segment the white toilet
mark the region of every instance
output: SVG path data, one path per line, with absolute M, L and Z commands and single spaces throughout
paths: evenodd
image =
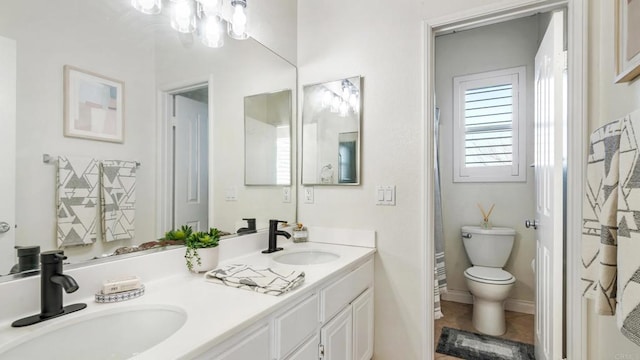
M 467 285 L 474 299 L 473 316 L 473 326 L 479 331 L 483 333 L 496 336 L 504 334 L 506 330 L 504 308 L 504 302 L 508 296 L 516 280 L 514 276 L 501 268 L 506 264 L 512 250 L 515 236 L 515 230 L 502 227 L 494 227 L 490 229 L 484 229 L 478 226 L 462 226 L 461 231 L 464 247 L 469 258 L 472 266 L 464 271 Z

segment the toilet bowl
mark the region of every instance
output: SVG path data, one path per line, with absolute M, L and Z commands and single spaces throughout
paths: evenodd
M 477 226 L 463 226 L 461 230 L 464 247 L 472 266 L 464 271 L 465 281 L 474 299 L 473 312 L 473 326 L 480 332 L 495 336 L 504 334 L 506 330 L 504 307 L 504 302 L 508 296 L 516 280 L 512 274 L 502 269 L 509 257 L 512 249 L 515 236 L 515 230 L 508 228 L 500 228 L 484 229 Z

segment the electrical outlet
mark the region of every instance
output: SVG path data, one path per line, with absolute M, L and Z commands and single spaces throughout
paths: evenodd
M 291 188 L 289 187 L 283 187 L 282 190 L 282 202 L 285 203 L 290 203 L 291 201 Z
M 312 187 L 304 187 L 304 203 L 309 204 L 313 204 L 314 202 L 314 188 Z

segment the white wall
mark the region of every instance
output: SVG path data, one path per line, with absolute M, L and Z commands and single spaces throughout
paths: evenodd
M 594 0 L 589 0 L 590 23 L 589 44 L 589 102 L 587 111 L 590 131 L 640 108 L 640 78 L 630 83 L 614 84 L 614 2 Z M 615 317 L 599 316 L 594 314 L 593 304 L 589 301 L 587 316 L 589 359 L 597 360 L 602 359 L 622 359 L 636 360 L 640 359 L 640 348 L 625 338 L 618 330 L 615 321 Z
M 408 0 L 393 1 L 373 0 L 356 0 L 352 1 L 327 0 L 323 1 L 298 1 L 298 44 L 299 90 L 305 85 L 359 75 L 363 76 L 362 164 L 361 173 L 362 177 L 360 186 L 315 186 L 315 204 L 299 203 L 299 219 L 307 225 L 375 230 L 378 251 L 375 261 L 375 359 L 420 359 L 420 343 L 424 338 L 420 313 L 420 302 L 425 280 L 421 278 L 422 254 L 417 250 L 421 249 L 423 220 L 421 195 L 423 167 L 421 98 L 422 66 L 421 56 L 422 52 L 421 23 L 422 1 Z M 397 185 L 397 203 L 396 207 L 375 205 L 375 185 Z
M 435 77 L 436 83 L 436 101 L 440 111 L 440 138 L 439 147 L 445 244 L 445 260 L 448 283 L 448 289 L 468 291 L 463 272 L 470 265 L 460 237 L 460 227 L 464 225 L 478 225 L 482 220 L 482 215 L 476 204 L 481 204 L 487 212 L 492 203 L 496 205 L 490 219 L 493 225 L 514 228 L 517 232 L 513 250 L 505 269 L 515 276 L 517 280 L 509 298 L 534 302 L 535 279 L 530 264 L 535 255 L 535 244 L 534 231 L 524 227 L 524 220 L 533 218 L 535 211 L 534 184 L 534 172 L 526 165 L 526 182 L 498 183 L 453 183 L 453 130 L 454 126 L 453 111 L 453 77 L 526 65 L 526 112 L 525 125 L 527 138 L 525 164 L 533 163 L 533 116 L 534 60 L 538 45 L 538 17 L 534 16 L 441 36 L 435 41 L 436 59 Z

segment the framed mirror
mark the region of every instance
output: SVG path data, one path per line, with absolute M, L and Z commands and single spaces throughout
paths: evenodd
M 245 97 L 244 102 L 244 128 L 245 158 L 244 162 L 245 172 L 245 185 L 274 185 L 287 186 L 291 185 L 291 148 L 292 90 L 284 90 L 279 92 L 259 94 Z
M 360 139 L 362 78 L 358 76 L 328 82 L 303 86 L 302 136 L 302 185 L 358 185 L 360 181 Z
M 291 108 L 296 109 L 296 67 L 253 38 L 241 41 L 226 38 L 222 48 L 206 48 L 194 34 L 179 34 L 172 29 L 166 12 L 154 17 L 134 10 L 129 0 L 58 1 L 36 0 L 27 2 L 9 2 L 0 13 L 0 75 L 13 74 L 15 81 L 2 81 L 0 92 L 8 94 L 0 103 L 16 109 L 8 116 L 0 109 L 0 124 L 2 129 L 16 130 L 1 133 L 2 145 L 16 144 L 2 154 L 18 166 L 5 166 L 0 175 L 3 191 L 0 198 L 1 221 L 11 222 L 10 231 L 0 234 L 0 275 L 6 275 L 16 262 L 16 246 L 39 246 L 41 252 L 57 248 L 56 180 L 58 159 L 62 156 L 86 156 L 99 160 L 127 160 L 141 163 L 136 170 L 135 199 L 135 236 L 131 239 L 105 242 L 99 236 L 93 244 L 63 248 L 71 264 L 89 264 L 95 259 L 108 262 L 118 250 L 155 242 L 174 226 L 184 225 L 166 205 L 175 196 L 183 194 L 191 199 L 207 200 L 207 222 L 201 227 L 216 227 L 235 236 L 238 229 L 247 225 L 243 218 L 255 218 L 257 230 L 266 229 L 269 217 L 296 222 L 296 190 L 291 188 L 289 201 L 284 202 L 281 187 L 250 187 L 244 185 L 244 97 L 291 88 Z M 64 70 L 65 64 L 123 83 L 124 142 L 119 143 L 64 136 Z M 207 155 L 207 170 L 190 156 L 172 166 L 173 153 L 162 142 L 172 144 L 174 128 L 164 115 L 172 113 L 169 107 L 181 99 L 199 103 L 208 112 L 207 123 L 200 127 L 205 137 L 194 138 L 196 126 L 185 126 L 187 143 L 179 148 L 190 154 Z M 173 178 L 167 170 L 175 169 L 176 176 L 205 172 L 208 178 L 187 177 L 184 187 L 171 187 Z M 101 221 L 93 212 L 85 211 L 87 221 Z M 51 161 L 43 162 L 43 154 L 49 154 Z M 12 141 L 5 141 L 3 136 L 10 133 Z M 295 173 L 289 181 L 295 187 Z M 13 189 L 3 187 L 8 182 Z

